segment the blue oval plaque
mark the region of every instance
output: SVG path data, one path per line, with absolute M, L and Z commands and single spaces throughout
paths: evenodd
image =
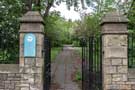
M 28 34 L 26 34 L 24 38 L 24 57 L 35 57 L 36 55 L 36 38 L 34 34 L 30 33 Z

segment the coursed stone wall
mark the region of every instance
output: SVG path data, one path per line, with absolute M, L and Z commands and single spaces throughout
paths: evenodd
M 27 68 L 26 72 L 22 73 L 20 73 L 19 69 L 19 67 L 20 69 L 19 64 L 1 64 L 0 67 L 0 90 L 37 90 L 41 88 L 41 87 L 36 86 L 40 84 L 41 85 L 43 84 L 41 83 L 40 83 L 40 79 L 42 79 L 41 75 L 42 77 L 42 75 L 38 73 L 34 75 L 35 74 L 30 73 L 31 68 L 27 67 Z M 38 89 L 33 88 L 32 85 L 35 85 Z M 41 72 L 40 69 L 34 69 L 36 70 L 40 70 L 35 72 L 35 73 L 37 72 Z M 37 68 L 36 66 L 35 68 Z
M 20 86 L 18 85 L 20 85 L 21 75 L 20 73 L 0 73 L 0 90 L 20 90 Z
M 128 40 L 127 23 L 128 21 L 124 16 L 117 12 L 113 12 L 106 14 L 102 21 L 101 25 L 102 27 L 102 31 L 103 37 L 102 35 L 103 51 L 102 65 L 103 71 L 103 90 L 135 90 L 135 81 L 130 81 L 129 78 L 130 73 L 128 67 L 128 48 L 127 50 L 128 44 Z
M 20 90 L 20 85 L 21 75 L 18 70 L 19 66 L 20 65 L 14 64 L 1 64 L 0 67 L 0 90 Z

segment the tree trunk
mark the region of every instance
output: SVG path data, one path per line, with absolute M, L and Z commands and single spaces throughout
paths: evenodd
M 54 0 L 49 1 L 51 2 L 48 1 L 47 8 L 46 6 L 44 17 L 45 19 L 49 14 L 49 12 L 54 2 Z

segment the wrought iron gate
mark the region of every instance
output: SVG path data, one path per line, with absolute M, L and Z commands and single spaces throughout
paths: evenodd
M 128 36 L 128 67 L 131 68 L 135 68 L 135 52 L 134 54 L 135 50 L 135 33 L 129 33 Z
M 100 36 L 96 36 L 98 37 L 91 37 L 88 39 L 83 39 L 81 40 L 82 52 L 82 90 L 102 90 L 102 60 L 101 62 L 102 58 L 101 52 L 102 50 L 101 45 L 102 45 Z
M 45 53 L 44 58 L 44 65 L 45 63 L 44 68 L 44 90 L 50 90 L 51 80 L 51 49 L 50 40 L 46 37 L 45 36 L 44 47 L 44 53 L 45 51 L 44 55 Z

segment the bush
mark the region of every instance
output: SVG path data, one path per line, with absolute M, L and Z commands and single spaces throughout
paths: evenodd
M 80 47 L 80 45 L 79 41 L 73 41 L 72 45 L 75 47 Z

